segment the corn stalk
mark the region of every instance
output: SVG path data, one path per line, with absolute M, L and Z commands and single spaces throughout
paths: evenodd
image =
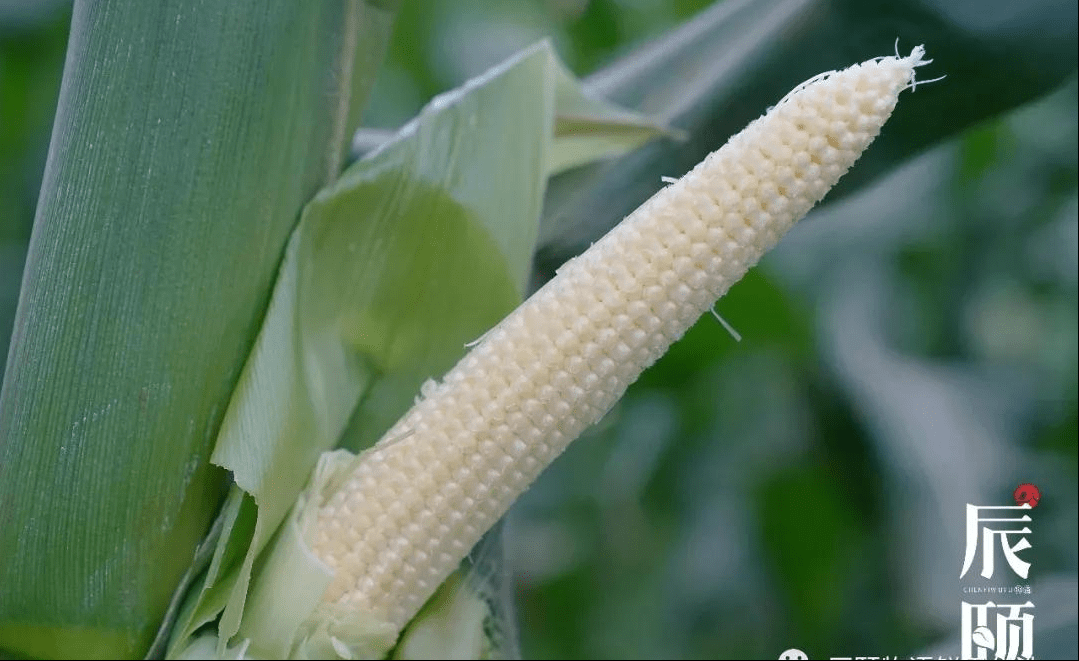
M 227 475 L 208 461 L 223 413 L 259 326 L 283 247 L 303 204 L 337 172 L 387 38 L 394 2 L 327 2 L 78 0 L 74 12 L 61 93 L 30 246 L 0 405 L 0 648 L 31 656 L 133 657 L 143 654 L 223 495 Z

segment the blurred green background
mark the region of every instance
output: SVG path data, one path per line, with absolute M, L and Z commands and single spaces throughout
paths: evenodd
M 958 654 L 964 504 L 1009 504 L 1019 482 L 1034 482 L 1045 496 L 1034 514 L 1031 581 L 1037 656 L 1076 655 L 1077 471 L 1077 87 L 1074 76 L 1060 90 L 929 150 L 865 189 L 814 211 L 716 309 L 743 337 L 739 343 L 708 315 L 635 385 L 617 408 L 552 466 L 510 514 L 505 537 L 520 628 L 521 654 L 527 658 L 776 658 L 785 648 L 800 647 L 813 657 Z M 549 36 L 572 70 L 583 76 L 635 45 L 676 25 L 710 3 L 698 0 L 515 0 L 502 2 L 432 0 L 404 4 L 365 124 L 394 129 L 431 98 L 537 39 Z M 67 1 L 0 0 L 0 370 L 4 363 L 63 64 L 69 9 Z

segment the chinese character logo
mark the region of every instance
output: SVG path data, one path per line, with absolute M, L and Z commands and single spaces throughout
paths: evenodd
M 1031 565 L 1018 557 L 1017 553 L 1032 546 L 1025 536 L 1032 532 L 1026 525 L 1032 518 L 1026 513 L 1032 506 L 1028 503 L 1016 506 L 978 506 L 966 504 L 966 547 L 964 563 L 960 578 L 964 577 L 972 566 L 980 545 L 982 553 L 982 566 L 981 575 L 987 579 L 992 577 L 995 569 L 994 562 L 996 543 L 998 539 L 1008 565 L 1017 576 L 1026 579 Z M 1023 510 L 1022 516 L 993 516 L 992 512 L 982 513 L 987 510 L 1006 511 Z M 1020 536 L 1014 543 L 1010 543 L 1011 536 Z
M 961 659 L 1033 659 L 1033 613 L 1023 611 L 1034 608 L 1033 602 L 1028 601 L 1023 604 L 997 605 L 992 602 L 981 604 L 962 603 L 961 621 L 962 625 Z
M 1028 505 L 1032 508 L 1037 506 L 1041 497 L 1040 491 L 1034 484 L 1024 483 L 1019 485 L 1013 493 L 1014 498 L 1017 506 Z

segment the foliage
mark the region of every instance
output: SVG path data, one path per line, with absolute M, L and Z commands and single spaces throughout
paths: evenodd
M 671 30 L 706 2 L 483 3 L 470 1 L 406 3 L 373 97 L 372 122 L 393 126 L 410 116 L 426 98 L 546 34 L 578 72 L 611 62 L 586 82 L 616 100 L 669 119 L 689 135 L 686 141 L 659 140 L 627 157 L 564 173 L 548 191 L 536 282 L 659 186 L 659 175 L 677 175 L 808 74 L 889 52 L 897 35 L 904 46 L 925 42 L 946 82 L 916 90 L 851 186 L 785 241 L 774 256 L 723 299 L 718 309 L 746 338 L 738 345 L 707 318 L 642 379 L 610 418 L 551 467 L 511 518 L 507 540 L 515 567 L 525 656 L 766 656 L 795 645 L 820 653 L 910 654 L 932 641 L 955 634 L 959 598 L 953 577 L 961 550 L 957 514 L 965 501 L 1006 502 L 1015 482 L 1034 481 L 1053 497 L 1039 511 L 1034 601 L 1047 613 L 1056 594 L 1074 601 L 1076 484 L 1075 13 L 1070 3 L 784 1 L 719 3 L 682 31 Z M 63 29 L 45 18 L 0 16 L 0 184 L 9 214 L 0 219 L 0 343 L 11 326 L 43 149 L 49 99 L 54 91 Z M 182 363 L 207 341 L 204 309 L 177 323 L 171 340 L 136 322 L 138 343 L 160 343 Z M 138 234 L 87 230 L 84 236 L 115 252 L 118 270 Z M 1038 633 L 1039 655 L 1074 653 L 1074 628 Z M 274 251 L 240 226 L 217 225 L 237 236 L 220 244 L 241 254 Z M 104 386 L 88 400 L 57 400 L 64 425 L 94 412 L 92 397 L 111 397 Z M 210 270 L 182 281 L 199 293 L 236 280 Z M 71 313 L 104 299 L 84 287 L 70 289 Z M 1004 118 L 986 119 L 1045 94 L 1065 82 L 1063 91 Z M 191 244 L 200 264 L 218 247 L 216 237 Z M 265 158 L 235 175 L 266 182 Z M 644 35 L 663 35 L 664 48 L 634 45 Z M 250 303 L 244 334 L 250 342 L 258 325 Z M 243 358 L 223 361 L 224 373 L 237 374 Z M 71 488 L 61 481 L 37 487 L 62 494 Z M 39 58 L 22 54 L 31 41 L 44 46 Z M 167 273 L 146 261 L 138 273 Z M 0 452 L 10 452 L 11 436 L 5 431 Z M 155 381 L 122 378 L 123 387 Z M 261 194 L 274 186 L 242 185 Z M 273 272 L 262 268 L 262 292 Z M 107 346 L 131 350 L 128 339 Z

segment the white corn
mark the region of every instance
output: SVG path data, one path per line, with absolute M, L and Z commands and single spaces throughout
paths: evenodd
M 908 57 L 883 57 L 808 80 L 678 181 L 660 191 L 587 251 L 561 268 L 559 274 L 487 334 L 438 384 L 428 384 L 420 401 L 360 461 L 350 479 L 321 506 L 311 539 L 314 553 L 336 572 L 324 598 L 402 628 L 485 532 L 566 446 L 605 414 L 632 383 L 837 182 L 878 133 L 895 106 L 899 93 L 914 83 L 914 68 L 924 63 L 921 46 Z

